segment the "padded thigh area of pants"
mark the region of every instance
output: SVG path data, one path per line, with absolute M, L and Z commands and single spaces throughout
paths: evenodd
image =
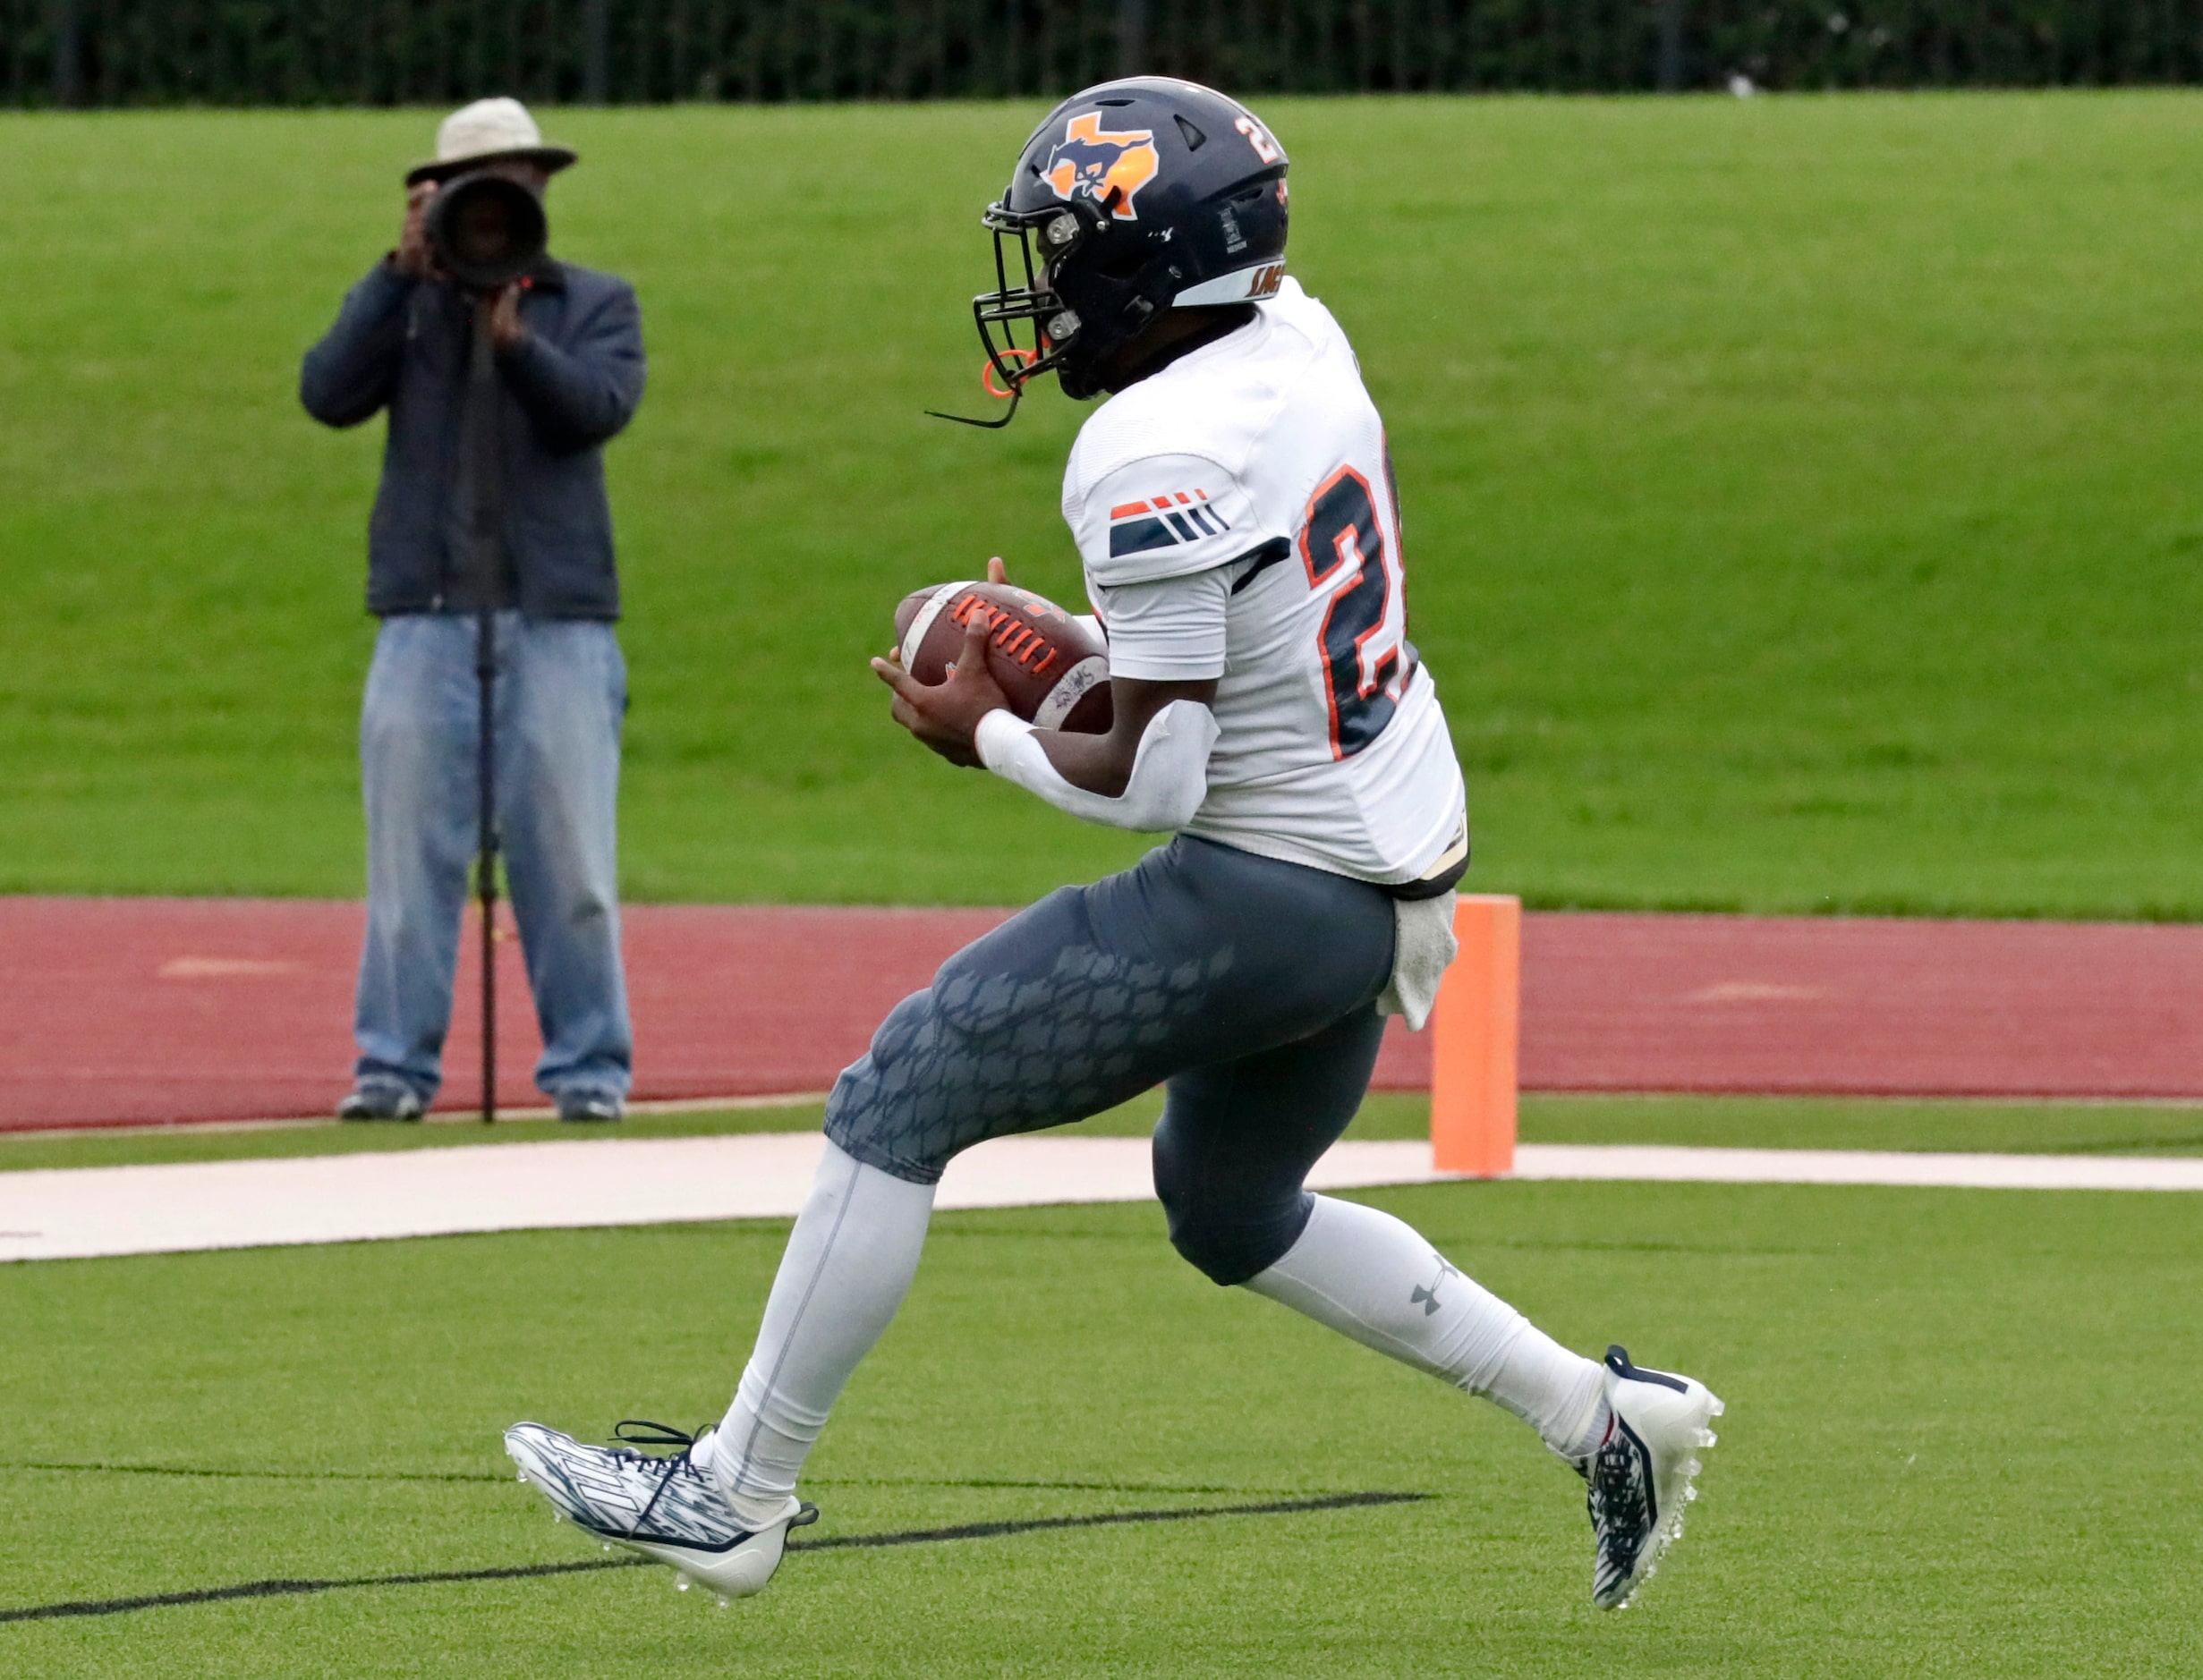
M 1181 836 L 1127 871 L 1085 887 L 1059 890 L 954 955 L 926 990 L 900 1003 L 875 1035 L 868 1054 L 843 1073 L 828 1104 L 827 1134 L 855 1158 L 915 1182 L 932 1182 L 957 1152 L 987 1138 L 1082 1120 L 1186 1071 L 1296 1043 L 1368 1006 L 1389 976 L 1394 935 L 1391 900 L 1368 885 Z

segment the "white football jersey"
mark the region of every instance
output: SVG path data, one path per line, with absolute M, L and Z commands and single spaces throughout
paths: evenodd
M 1383 428 L 1348 340 L 1330 312 L 1288 278 L 1250 326 L 1195 351 L 1109 399 L 1081 428 L 1067 470 L 1062 507 L 1081 551 L 1089 598 L 1110 635 L 1112 675 L 1153 679 L 1220 677 L 1213 709 L 1221 732 L 1209 764 L 1207 796 L 1186 831 L 1245 850 L 1379 883 L 1410 882 L 1429 872 L 1462 835 L 1464 787 L 1432 679 L 1408 641 L 1398 515 Z M 1202 650 L 1202 624 L 1221 621 L 1220 646 Z

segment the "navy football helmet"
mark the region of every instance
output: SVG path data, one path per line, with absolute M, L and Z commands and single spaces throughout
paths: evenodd
M 1274 293 L 1283 277 L 1288 218 L 1286 154 L 1264 125 L 1237 102 L 1204 86 L 1170 79 L 1142 76 L 1100 84 L 1065 100 L 1042 122 L 1025 146 L 1007 190 L 982 218 L 994 238 L 998 287 L 974 299 L 974 318 L 999 395 L 1016 397 L 1028 380 L 1050 370 L 1074 400 L 1095 395 L 1105 360 L 1164 309 L 1244 303 Z

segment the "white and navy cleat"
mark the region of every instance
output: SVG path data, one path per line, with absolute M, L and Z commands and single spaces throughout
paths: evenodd
M 1697 1497 L 1694 1481 L 1703 1469 L 1700 1453 L 1716 1443 L 1710 1421 L 1722 1413 L 1723 1403 L 1701 1384 L 1686 1377 L 1636 1367 L 1622 1346 L 1613 1345 L 1606 1352 L 1606 1395 L 1612 1418 L 1606 1439 L 1595 1454 L 1575 1464 L 1588 1484 L 1586 1503 L 1596 1542 L 1592 1597 L 1600 1609 L 1622 1608 L 1654 1572 L 1665 1549 L 1682 1535 L 1685 1509 Z
M 682 1591 L 698 1582 L 726 1601 L 758 1593 L 769 1583 L 781 1559 L 787 1532 L 817 1520 L 817 1507 L 789 1498 L 785 1515 L 761 1528 L 746 1528 L 690 1454 L 697 1438 L 659 1425 L 629 1420 L 618 1425 L 617 1447 L 595 1447 L 534 1422 L 517 1423 L 504 1433 L 506 1451 L 519 1467 L 520 1481 L 535 1483 L 560 1515 L 608 1546 L 616 1544 L 676 1570 Z M 680 1450 L 661 1456 L 635 1450 L 638 1446 L 675 1446 Z

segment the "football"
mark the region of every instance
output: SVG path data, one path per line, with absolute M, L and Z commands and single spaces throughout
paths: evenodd
M 904 597 L 894 615 L 902 664 L 919 682 L 931 685 L 943 682 L 964 644 L 966 624 L 974 614 L 984 614 L 992 626 L 988 641 L 989 668 L 1016 715 L 1038 726 L 1077 733 L 1106 734 L 1113 717 L 1106 650 L 1090 632 L 1061 607 L 1039 594 L 1007 584 L 958 581 L 922 589 Z

